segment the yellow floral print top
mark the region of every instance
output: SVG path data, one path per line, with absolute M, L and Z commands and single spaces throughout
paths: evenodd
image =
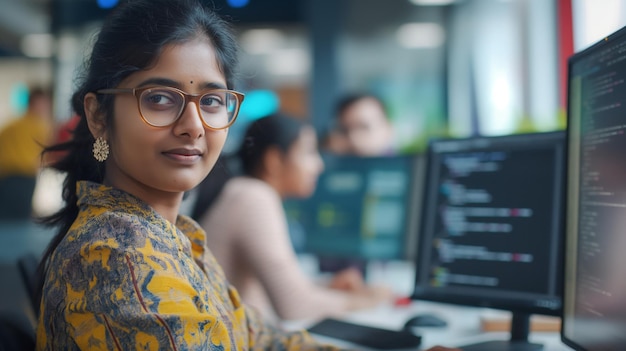
M 84 181 L 77 183 L 79 215 L 50 258 L 49 268 L 44 285 L 37 334 L 37 350 L 44 350 L 321 350 L 332 350 L 332 347 L 317 344 L 306 332 L 285 332 L 263 321 L 258 313 L 242 304 L 237 292 L 228 283 L 221 269 L 205 245 L 205 233 L 193 219 L 180 215 L 175 226 L 139 199 L 125 192 L 98 184 Z

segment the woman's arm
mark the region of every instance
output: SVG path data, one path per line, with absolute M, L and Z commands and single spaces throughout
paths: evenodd
M 237 217 L 242 219 L 236 222 L 237 229 L 235 236 L 237 252 L 241 254 L 241 259 L 246 261 L 248 266 L 261 281 L 278 315 L 283 319 L 316 318 L 344 313 L 349 310 L 374 306 L 388 297 L 376 290 L 367 288 L 356 291 L 342 291 L 321 286 L 315 283 L 301 270 L 290 240 L 284 211 L 280 197 L 270 187 L 256 187 L 243 192 L 246 198 L 231 202 L 237 206 Z

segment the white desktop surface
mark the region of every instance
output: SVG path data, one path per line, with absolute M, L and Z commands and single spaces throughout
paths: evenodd
M 492 340 L 508 340 L 511 336 L 506 332 L 482 332 L 481 327 L 481 316 L 508 315 L 508 312 L 483 308 L 469 307 L 425 301 L 411 301 L 410 304 L 402 306 L 386 305 L 371 309 L 351 313 L 339 319 L 365 325 L 395 330 L 400 330 L 408 319 L 420 313 L 432 313 L 446 320 L 448 326 L 441 328 L 414 328 L 422 337 L 421 351 L 437 345 L 449 347 L 457 347 Z M 415 270 L 413 262 L 403 261 L 394 261 L 383 263 L 374 261 L 368 264 L 368 284 L 382 284 L 389 287 L 399 296 L 409 296 L 412 292 Z M 529 341 L 544 345 L 543 351 L 571 351 L 572 349 L 562 343 L 558 332 L 530 332 Z M 314 279 L 323 282 L 329 278 L 316 271 L 318 264 L 316 259 L 309 255 L 299 255 L 301 268 Z M 319 340 L 354 350 L 371 350 L 362 346 L 352 344 L 342 341 L 314 335 Z M 313 325 L 317 321 L 291 321 L 284 324 L 287 329 L 302 329 Z
M 399 330 L 410 317 L 420 313 L 433 313 L 448 321 L 448 327 L 438 328 L 414 328 L 422 337 L 422 343 L 421 350 L 438 345 L 450 347 L 456 347 L 491 340 L 505 340 L 509 339 L 509 334 L 504 332 L 482 332 L 480 326 L 480 317 L 486 313 L 492 314 L 493 310 L 478 308 L 449 305 L 425 301 L 414 301 L 406 306 L 383 306 L 376 308 L 352 313 L 339 319 L 345 320 L 360 324 L 388 329 Z M 566 346 L 561 342 L 558 332 L 531 332 L 529 339 L 532 342 L 543 344 L 543 351 L 571 351 L 572 349 Z M 362 346 L 351 344 L 344 341 L 313 335 L 322 342 L 326 342 L 354 350 L 372 350 Z M 314 321 L 285 322 L 285 327 L 289 329 L 305 328 L 314 324 Z

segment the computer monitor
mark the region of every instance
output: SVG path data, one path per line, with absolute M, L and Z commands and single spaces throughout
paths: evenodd
M 511 340 L 495 341 L 466 346 L 463 350 L 539 350 L 541 345 L 528 343 L 529 320 L 530 314 L 559 315 L 561 310 L 562 263 L 565 133 L 560 132 L 440 140 L 432 141 L 428 146 L 421 224 L 416 262 L 416 275 L 413 299 L 507 310 L 512 312 Z
M 325 168 L 318 180 L 315 193 L 309 199 L 289 199 L 284 202 L 292 238 L 298 251 L 333 258 L 368 260 L 386 260 L 405 259 L 407 255 L 407 235 L 413 219 L 408 216 L 414 199 L 411 198 L 414 181 L 422 177 L 417 176 L 420 155 L 400 155 L 377 157 L 340 156 L 331 154 L 323 154 Z
M 626 350 L 626 234 L 626 115 L 626 29 L 621 29 L 598 43 L 570 57 L 568 64 L 568 142 L 566 252 L 563 321 L 561 334 L 563 342 L 577 350 L 592 351 Z

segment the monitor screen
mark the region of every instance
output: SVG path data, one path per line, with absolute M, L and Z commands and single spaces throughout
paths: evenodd
M 292 238 L 298 251 L 329 257 L 365 259 L 403 259 L 407 256 L 406 247 L 407 233 L 411 220 L 408 215 L 413 193 L 411 189 L 415 175 L 419 156 L 402 155 L 379 157 L 357 157 L 323 154 L 325 167 L 324 172 L 319 177 L 315 193 L 308 199 L 289 199 L 284 202 Z
M 626 350 L 626 254 L 626 165 L 624 161 L 626 146 L 626 29 L 622 29 L 591 47 L 570 57 L 568 77 L 568 143 L 566 257 L 562 338 L 565 343 L 578 350 L 597 351 L 609 351 Z
M 561 307 L 563 220 L 565 132 L 553 132 L 490 137 L 438 140 L 430 143 L 428 152 L 421 224 L 416 262 L 416 277 L 413 298 L 448 303 L 495 308 L 514 312 L 513 328 L 527 328 L 529 314 L 559 315 Z M 525 339 L 526 335 L 514 335 L 519 339 Z

